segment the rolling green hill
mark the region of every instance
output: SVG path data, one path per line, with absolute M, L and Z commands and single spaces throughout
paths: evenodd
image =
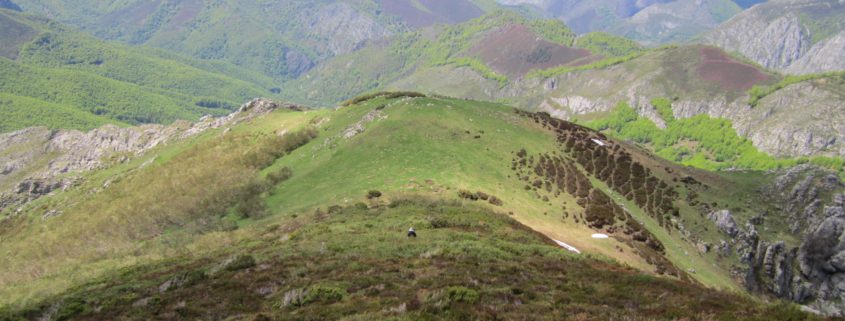
M 55 128 L 69 128 L 90 129 L 94 125 L 106 122 L 135 124 L 142 123 L 168 123 L 178 119 L 195 120 L 204 114 L 224 115 L 249 98 L 268 95 L 273 82 L 268 79 L 247 74 L 223 63 L 194 61 L 154 49 L 110 44 L 82 34 L 45 19 L 0 9 L 0 22 L 3 26 L 4 51 L 0 60 L 0 90 L 10 103 L 4 104 L 4 108 L 9 111 L 0 130 L 7 131 L 35 125 L 45 125 Z M 35 114 L 27 115 L 28 110 L 42 110 L 47 106 L 57 106 L 70 116 L 64 124 L 60 117 L 50 117 L 50 121 L 38 122 Z M 42 102 L 30 107 L 34 100 Z
M 0 267 L 0 316 L 33 318 L 44 315 L 72 319 L 125 318 L 132 317 L 164 319 L 222 316 L 281 319 L 356 317 L 362 319 L 566 318 L 574 315 L 587 320 L 632 316 L 661 320 L 701 316 L 763 321 L 771 318 L 812 319 L 788 304 L 767 305 L 738 293 L 744 284 L 731 277 L 741 258 L 740 248 L 730 252 L 697 250 L 700 243 L 716 244 L 726 236 L 705 215 L 714 208 L 731 208 L 737 220 L 777 206 L 752 193 L 775 178 L 770 174 L 719 175 L 674 165 L 638 148 L 577 125 L 498 104 L 400 93 L 363 96 L 336 110 L 279 109 L 263 115 L 257 108 L 197 135 L 155 147 L 145 153 L 98 170 L 77 173 L 75 186 L 34 200 L 17 211 L 7 209 L 0 224 L 0 255 L 10 260 Z M 780 212 L 773 212 L 758 224 L 760 241 L 783 238 Z M 552 240 L 575 246 L 582 254 L 568 253 Z M 415 226 L 420 237 L 406 240 L 404 231 Z M 802 240 L 792 237 L 784 240 L 795 247 Z M 594 233 L 608 234 L 608 239 L 591 238 Z

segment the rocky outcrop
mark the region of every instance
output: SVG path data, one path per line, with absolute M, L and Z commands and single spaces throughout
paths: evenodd
M 619 0 L 603 1 L 599 0 L 585 1 L 563 0 L 496 0 L 500 4 L 508 6 L 531 5 L 550 16 L 557 17 L 579 34 L 595 31 L 606 31 L 631 38 L 647 44 L 658 44 L 673 41 L 683 41 L 701 32 L 711 29 L 734 14 L 739 13 L 740 9 L 729 0 Z
M 834 199 L 831 195 L 845 187 L 836 174 L 810 165 L 800 165 L 783 172 L 776 178 L 772 184 L 761 189 L 761 194 L 768 196 L 768 201 L 780 205 L 780 210 L 789 218 L 790 226 L 790 232 L 797 234 L 803 234 L 814 226 L 818 226 L 824 218 L 823 203 Z
M 735 222 L 729 210 L 721 210 L 710 213 L 708 216 L 709 219 L 714 222 L 718 229 L 729 236 L 734 237 L 738 234 L 739 231 Z
M 122 127 L 108 125 L 86 132 L 71 130 L 63 130 L 55 131 L 44 128 L 29 128 L 14 132 L 0 135 L 0 199 L 0 212 L 23 205 L 33 200 L 57 190 L 65 190 L 78 184 L 82 173 L 130 160 L 157 146 L 196 135 L 210 129 L 233 125 L 280 108 L 303 110 L 300 106 L 289 104 L 281 104 L 265 99 L 255 99 L 245 104 L 236 112 L 222 118 L 204 117 L 196 123 L 180 121 L 168 126 L 160 125 L 144 125 L 136 127 Z
M 821 23 L 827 28 L 841 28 L 841 24 L 832 22 L 845 18 L 845 3 L 837 1 L 801 0 L 771 1 L 754 7 L 738 15 L 702 37 L 701 42 L 718 46 L 728 50 L 738 52 L 768 68 L 799 74 L 813 73 L 843 69 L 845 54 L 842 30 L 835 30 L 829 35 L 830 30 L 823 30 L 810 26 L 809 21 L 829 21 Z
M 366 14 L 357 10 L 347 3 L 338 2 L 326 6 L 321 9 L 314 15 L 308 18 L 307 24 L 312 32 L 318 37 L 323 39 L 327 39 L 327 49 L 335 55 L 339 55 L 351 52 L 361 47 L 366 41 L 384 38 L 390 34 L 389 30 L 380 25 L 376 21 Z
M 736 251 L 745 267 L 739 272 L 747 288 L 752 291 L 764 293 L 806 305 L 811 309 L 827 315 L 843 315 L 845 311 L 845 218 L 845 186 L 834 173 L 808 165 L 803 165 L 781 172 L 771 184 L 760 190 L 761 194 L 766 195 L 769 202 L 777 205 L 786 221 L 793 222 L 789 229 L 796 235 L 801 235 L 799 244 L 791 246 L 781 240 L 767 240 L 758 236 L 755 225 L 750 222 L 744 228 L 739 230 L 733 240 L 736 244 Z
M 845 70 L 845 29 L 836 35 L 815 45 L 804 55 L 786 68 L 785 71 L 792 74 L 801 74 L 818 73 L 836 70 Z

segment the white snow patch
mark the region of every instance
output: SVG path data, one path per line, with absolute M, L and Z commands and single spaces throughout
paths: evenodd
M 609 236 L 605 234 L 597 233 L 596 234 L 592 234 L 592 236 L 591 237 L 595 239 L 605 239 L 609 238 Z
M 608 145 L 604 142 L 598 139 L 591 139 L 593 142 L 600 146 L 605 146 Z
M 552 240 L 560 246 L 572 252 L 574 252 L 579 254 L 581 253 L 577 248 L 558 240 L 554 239 Z

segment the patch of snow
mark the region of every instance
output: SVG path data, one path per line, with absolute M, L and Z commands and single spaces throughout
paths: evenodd
M 581 252 L 576 248 L 561 241 L 554 239 L 552 240 L 560 246 L 572 252 L 574 252 L 580 254 Z
M 598 139 L 591 139 L 593 142 L 600 146 L 605 146 L 608 145 L 604 142 Z
M 592 236 L 591 237 L 595 239 L 605 239 L 609 238 L 609 236 L 605 234 L 597 233 L 596 234 L 592 234 Z

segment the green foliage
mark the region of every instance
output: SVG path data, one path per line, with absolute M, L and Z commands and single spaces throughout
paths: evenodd
M 195 120 L 204 115 L 224 115 L 246 100 L 266 94 L 262 86 L 272 85 L 261 77 L 248 76 L 223 63 L 199 62 L 159 50 L 111 44 L 65 28 L 57 24 L 28 16 L 18 16 L 4 11 L 0 16 L 0 21 L 15 19 L 27 24 L 40 32 L 34 38 L 22 45 L 18 57 L 14 61 L 0 57 L 0 92 L 50 103 L 65 111 L 74 110 L 99 116 L 103 120 L 114 123 L 168 123 L 178 119 Z M 8 119 L 6 128 L 16 129 L 32 125 L 46 125 L 52 128 L 91 128 L 79 124 L 81 116 L 67 117 L 67 122 L 54 121 L 55 117 L 48 117 L 41 123 L 22 120 L 19 125 Z M 11 114 L 26 112 L 17 104 L 12 104 L 16 110 Z M 223 74 L 223 72 L 242 77 L 247 80 L 237 79 Z
M 673 103 L 665 98 L 655 98 L 651 100 L 652 106 L 657 110 L 663 120 L 667 123 L 669 123 L 675 120 L 671 104 Z
M 777 83 L 767 86 L 756 85 L 751 88 L 748 93 L 750 97 L 748 103 L 750 106 L 755 107 L 762 99 L 771 94 L 788 86 L 803 82 L 824 79 L 842 84 L 845 84 L 845 72 L 829 72 L 825 73 L 800 75 L 787 75 Z
M 651 101 L 666 121 L 667 125 L 666 129 L 660 129 L 649 120 L 639 116 L 635 110 L 622 101 L 608 117 L 586 123 L 589 127 L 606 132 L 614 136 L 648 146 L 659 156 L 681 164 L 711 170 L 738 168 L 763 170 L 793 166 L 797 164 L 809 162 L 841 172 L 844 161 L 840 159 L 821 157 L 790 159 L 778 159 L 756 149 L 750 141 L 739 136 L 732 127 L 731 122 L 725 119 L 714 119 L 704 115 L 698 115 L 690 118 L 678 119 L 671 117 L 671 103 L 668 99 L 658 98 Z
M 591 32 L 578 37 L 573 46 L 589 50 L 595 54 L 600 54 L 606 57 L 623 57 L 643 52 L 645 49 L 635 41 L 622 37 L 603 32 Z
M 636 52 L 625 56 L 617 57 L 610 57 L 584 65 L 576 66 L 563 66 L 540 70 L 535 70 L 529 73 L 526 77 L 530 77 L 549 78 L 554 77 L 575 71 L 606 68 L 626 62 L 642 56 L 645 52 Z
M 478 59 L 469 57 L 457 57 L 455 58 L 450 58 L 448 63 L 459 67 L 468 67 L 473 70 L 480 74 L 484 78 L 497 81 L 501 87 L 505 86 L 509 79 L 505 76 L 497 73 Z
M 545 39 L 565 46 L 572 46 L 577 36 L 575 32 L 570 29 L 567 25 L 560 20 L 556 19 L 532 19 L 527 21 L 527 25 L 536 33 Z
M 272 185 L 277 185 L 282 182 L 286 181 L 288 179 L 293 175 L 292 170 L 288 167 L 283 167 L 279 169 L 271 172 L 267 174 L 267 178 Z
M 334 303 L 342 300 L 347 294 L 345 290 L 335 287 L 323 285 L 318 285 L 310 287 L 307 291 L 307 294 L 303 300 L 303 304 L 316 303 L 316 302 L 325 303 Z
M 44 126 L 53 129 L 63 128 L 67 129 L 88 130 L 110 123 L 124 125 L 120 122 L 92 114 L 62 105 L 50 103 L 36 99 L 8 94 L 0 92 L 0 112 L 3 116 L 0 120 L 0 132 L 6 132 L 34 126 Z
M 462 303 L 473 304 L 478 301 L 479 297 L 480 297 L 478 292 L 472 289 L 461 286 L 453 286 L 446 289 L 447 296 L 450 302 L 458 303 Z
M 365 102 L 369 100 L 382 97 L 384 98 L 391 99 L 403 97 L 417 98 L 420 97 L 426 97 L 424 94 L 415 92 L 400 91 L 398 92 L 377 92 L 358 96 L 347 101 L 342 104 L 344 106 L 349 106 Z

